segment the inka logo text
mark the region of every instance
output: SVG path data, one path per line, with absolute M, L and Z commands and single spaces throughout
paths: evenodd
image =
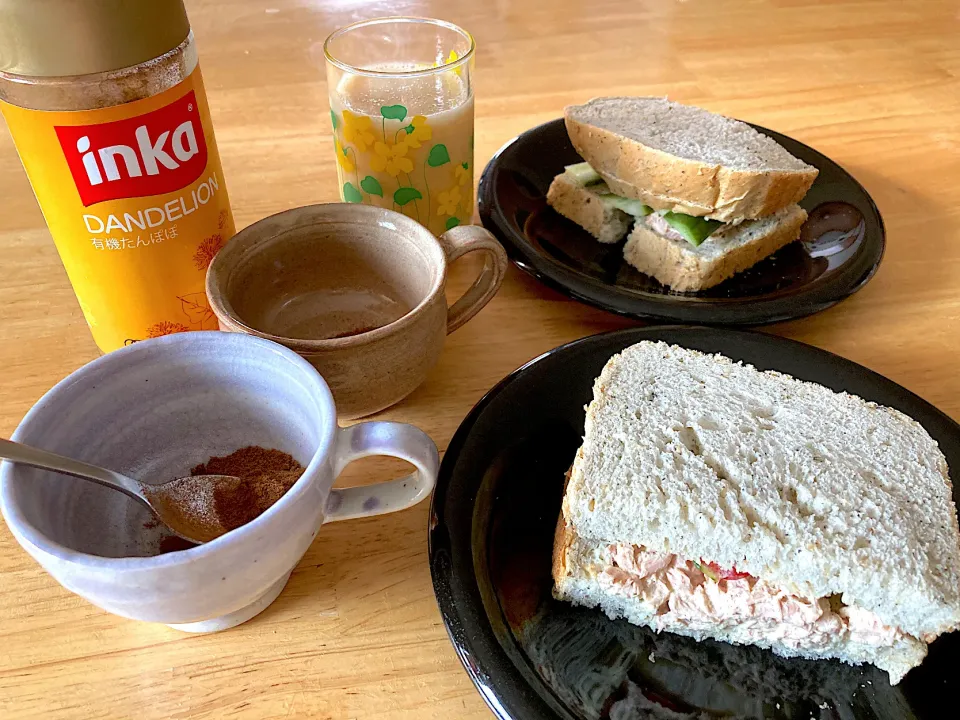
M 95 125 L 54 127 L 84 207 L 109 200 L 159 195 L 180 190 L 200 177 L 207 165 L 207 148 L 193 91 L 164 107 L 134 118 Z

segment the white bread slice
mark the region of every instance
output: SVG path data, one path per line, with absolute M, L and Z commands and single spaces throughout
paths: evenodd
M 720 228 L 699 246 L 694 246 L 687 241 L 663 236 L 648 226 L 643 219 L 638 220 L 624 247 L 624 258 L 632 266 L 677 291 L 697 291 L 707 289 L 752 266 L 798 238 L 807 213 L 797 205 L 791 205 L 766 217 Z
M 576 182 L 565 172 L 556 176 L 548 189 L 547 203 L 559 213 L 581 226 L 602 243 L 611 244 L 621 241 L 626 235 L 633 220 L 632 216 L 617 208 L 607 207 L 599 198 L 600 192 L 610 192 L 604 184 L 586 187 Z
M 557 599 L 588 607 L 600 607 L 611 619 L 623 618 L 634 624 L 687 636 L 700 640 L 709 637 L 720 641 L 766 648 L 783 657 L 801 657 L 810 659 L 835 658 L 852 665 L 870 663 L 889 673 L 891 684 L 896 684 L 912 668 L 920 664 L 928 652 L 926 643 L 909 636 L 901 636 L 891 645 L 878 645 L 853 642 L 842 634 L 838 634 L 834 643 L 824 645 L 788 643 L 776 638 L 760 640 L 745 627 L 735 626 L 724 629 L 713 626 L 693 626 L 676 622 L 663 622 L 664 616 L 658 616 L 658 607 L 626 594 L 620 594 L 603 589 L 596 578 L 604 569 L 600 543 L 581 539 L 561 517 L 558 524 L 554 547 L 553 566 L 554 594 Z
M 697 108 L 654 97 L 609 97 L 594 99 L 585 104 L 565 108 L 565 124 L 572 143 L 580 155 L 604 178 L 613 193 L 640 200 L 654 208 L 702 216 L 726 222 L 766 216 L 803 198 L 819 171 L 794 157 L 773 140 L 744 123 Z
M 702 558 L 747 572 L 789 592 L 811 599 L 840 594 L 843 602 L 873 611 L 884 623 L 926 641 L 960 626 L 960 534 L 945 457 L 920 424 L 898 411 L 775 372 L 762 372 L 719 355 L 708 355 L 659 342 L 642 342 L 611 358 L 594 384 L 594 398 L 587 411 L 584 442 L 576 457 L 563 502 L 563 516 L 576 532 L 586 540 L 629 543 L 690 558 Z

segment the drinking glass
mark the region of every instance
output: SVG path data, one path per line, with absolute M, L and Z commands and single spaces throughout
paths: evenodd
M 475 44 L 470 34 L 453 24 L 433 19 L 409 17 L 388 17 L 363 21 L 341 28 L 328 37 L 324 46 L 340 196 L 346 202 L 371 204 L 396 210 L 420 222 L 437 235 L 455 226 L 471 222 L 473 206 L 474 99 L 472 81 Z

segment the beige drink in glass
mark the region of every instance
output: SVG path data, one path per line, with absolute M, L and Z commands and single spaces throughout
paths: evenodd
M 324 44 L 340 194 L 343 201 L 370 204 L 396 210 L 422 223 L 437 235 L 457 225 L 470 223 L 473 210 L 473 146 L 474 112 L 472 78 L 474 43 L 468 32 L 440 20 L 397 17 L 365 21 L 336 30 Z

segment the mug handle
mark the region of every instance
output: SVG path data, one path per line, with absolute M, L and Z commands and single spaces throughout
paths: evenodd
M 448 309 L 447 334 L 453 332 L 473 317 L 490 301 L 500 288 L 508 266 L 508 259 L 505 250 L 490 232 L 473 224 L 453 227 L 438 238 L 450 263 L 470 252 L 481 251 L 486 255 L 484 266 L 472 286 Z
M 324 522 L 344 520 L 395 512 L 417 504 L 429 495 L 436 483 L 439 466 L 439 455 L 436 445 L 423 431 L 409 424 L 386 421 L 370 421 L 338 429 L 333 476 L 338 476 L 349 462 L 371 455 L 387 455 L 405 460 L 416 466 L 416 471 L 403 478 L 365 486 L 330 490 Z

